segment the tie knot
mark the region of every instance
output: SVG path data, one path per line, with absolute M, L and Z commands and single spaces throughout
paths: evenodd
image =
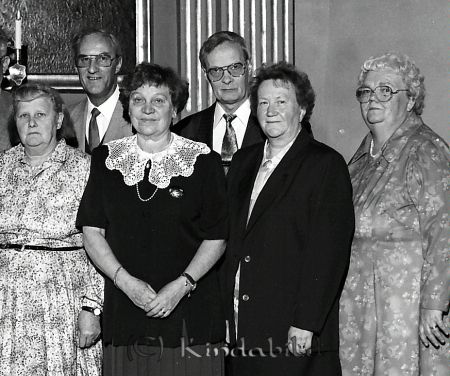
M 227 125 L 230 125 L 232 122 L 237 116 L 234 114 L 224 114 L 223 116 L 225 120 Z
M 94 107 L 91 112 L 91 116 L 94 118 L 96 118 L 101 113 L 98 108 Z

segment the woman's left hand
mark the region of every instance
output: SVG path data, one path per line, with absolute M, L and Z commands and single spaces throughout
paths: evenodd
M 291 326 L 288 332 L 288 348 L 291 353 L 296 356 L 301 356 L 310 355 L 311 351 L 313 332 L 295 327 Z
M 428 347 L 430 342 L 435 348 L 446 343 L 446 336 L 448 337 L 449 334 L 446 329 L 443 320 L 443 312 L 439 310 L 434 310 L 421 308 L 420 318 L 419 331 L 420 338 L 424 346 Z
M 86 348 L 92 346 L 96 341 L 99 337 L 101 330 L 99 317 L 98 317 L 91 313 L 83 310 L 82 309 L 78 316 L 78 344 L 80 348 Z
M 156 296 L 146 307 L 147 312 L 147 316 L 157 318 L 165 318 L 173 311 L 180 301 L 188 291 L 189 288 L 187 287 L 183 278 L 180 277 L 175 280 L 171 282 L 166 285 L 158 292 Z

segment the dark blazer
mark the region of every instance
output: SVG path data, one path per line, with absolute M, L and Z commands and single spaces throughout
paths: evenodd
M 290 149 L 273 172 L 258 197 L 247 225 L 246 224 L 252 188 L 263 157 L 263 143 L 239 151 L 235 154 L 227 177 L 230 212 L 230 232 L 226 254 L 224 287 L 227 315 L 231 325 L 231 338 L 235 338 L 233 314 L 234 281 L 239 262 L 241 266 L 239 300 L 238 338 L 244 338 L 246 350 L 257 347 L 269 352 L 269 338 L 273 345 L 285 348 L 289 327 L 293 326 L 314 332 L 313 351 L 337 351 L 339 342 L 338 335 L 338 303 L 349 262 L 350 247 L 354 226 L 351 184 L 346 164 L 342 156 L 331 148 L 313 139 L 307 130 L 302 130 Z
M 120 101 L 118 100 L 106 132 L 100 144 L 106 144 L 107 142 L 129 136 L 133 135 L 131 124 L 126 121 L 123 117 L 123 107 Z M 72 121 L 77 137 L 79 148 L 83 151 L 85 151 L 86 145 L 86 122 L 88 102 L 86 98 L 70 107 L 69 106 L 70 120 Z
M 196 141 L 206 143 L 211 149 L 213 144 L 213 131 L 214 115 L 216 103 L 206 109 L 191 115 L 179 121 L 173 128 L 173 132 L 182 136 Z M 241 147 L 246 147 L 265 140 L 265 136 L 260 127 L 257 118 L 251 114 L 247 123 L 247 127 Z

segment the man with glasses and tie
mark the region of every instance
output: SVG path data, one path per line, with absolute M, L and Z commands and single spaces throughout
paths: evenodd
M 215 96 L 216 102 L 208 108 L 183 119 L 175 125 L 174 132 L 191 139 L 205 143 L 221 155 L 225 171 L 227 172 L 233 155 L 239 148 L 252 145 L 265 139 L 256 119 L 251 113 L 248 95 L 250 64 L 250 56 L 244 39 L 239 35 L 230 31 L 219 31 L 209 37 L 203 44 L 200 50 L 199 59 L 203 70 Z
M 90 153 L 99 145 L 120 138 L 131 135 L 132 131 L 131 125 L 123 119 L 123 109 L 119 97 L 119 89 L 117 83 L 117 75 L 121 69 L 122 61 L 120 44 L 113 34 L 99 29 L 90 29 L 77 34 L 72 42 L 75 63 L 81 84 L 87 96 L 81 101 L 70 108 L 70 116 L 75 128 L 80 149 Z

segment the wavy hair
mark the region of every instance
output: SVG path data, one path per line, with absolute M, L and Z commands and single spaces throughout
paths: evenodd
M 295 89 L 297 104 L 306 111 L 301 123 L 309 126 L 308 122 L 312 114 L 315 103 L 315 94 L 307 74 L 299 70 L 292 64 L 282 61 L 272 65 L 267 65 L 263 64 L 256 72 L 256 74 L 250 85 L 250 99 L 252 112 L 256 115 L 258 102 L 258 90 L 262 82 L 268 80 L 280 81 L 283 83 L 291 83 L 294 89 Z
M 129 101 L 131 93 L 138 88 L 144 85 L 155 86 L 167 86 L 169 90 L 171 98 L 171 102 L 179 114 L 184 108 L 189 97 L 189 85 L 187 81 L 179 77 L 177 73 L 170 67 L 164 67 L 154 63 L 142 62 L 136 66 L 134 72 L 126 75 L 122 83 L 122 90 L 120 94 L 120 100 L 124 109 L 123 116 L 126 121 L 131 122 L 129 115 Z
M 364 81 L 367 74 L 371 71 L 381 71 L 385 69 L 391 69 L 399 75 L 401 76 L 410 97 L 414 98 L 415 102 L 413 110 L 417 115 L 421 115 L 424 107 L 425 91 L 424 78 L 419 69 L 411 58 L 405 54 L 397 52 L 387 52 L 380 56 L 376 57 L 371 57 L 363 63 L 358 79 L 358 86 L 361 86 Z

